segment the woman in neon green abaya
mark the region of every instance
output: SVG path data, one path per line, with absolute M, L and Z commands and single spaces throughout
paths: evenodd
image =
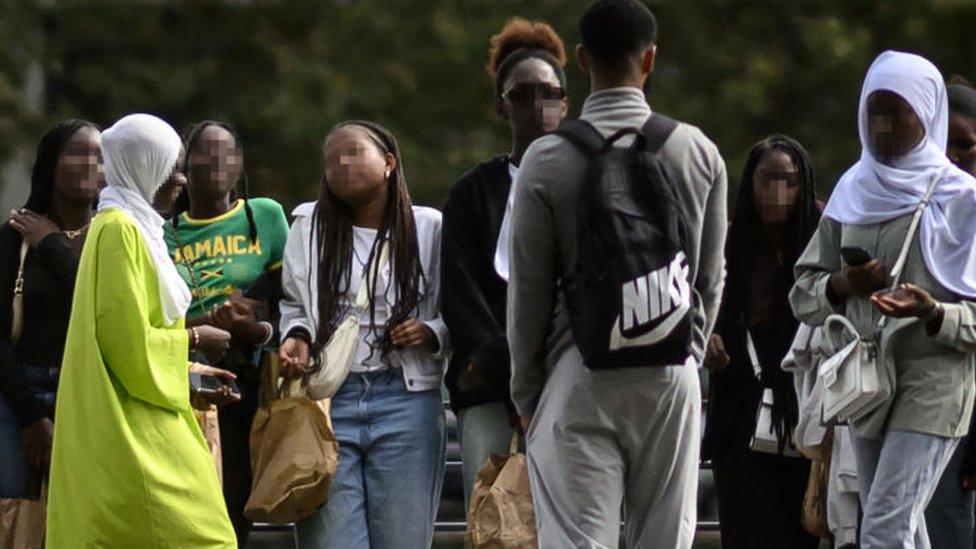
M 154 193 L 172 171 L 182 147 L 178 136 L 166 122 L 148 115 L 129 115 L 104 132 L 102 144 L 107 187 L 103 192 L 80 261 L 58 395 L 48 505 L 47 548 L 89 547 L 234 547 L 236 543 L 212 460 L 190 406 L 187 353 L 194 344 L 204 353 L 221 353 L 230 336 L 209 326 L 186 331 L 183 320 L 191 295 L 168 256 L 163 237 L 163 220 L 150 206 Z

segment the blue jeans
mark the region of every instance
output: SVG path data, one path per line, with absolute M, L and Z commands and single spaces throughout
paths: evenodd
M 485 464 L 491 454 L 504 454 L 508 452 L 513 431 L 509 423 L 509 415 L 505 403 L 493 403 L 470 407 L 460 411 L 458 415 L 458 425 L 462 454 L 462 471 L 465 512 L 469 511 L 471 494 L 479 471 Z
M 906 431 L 892 430 L 879 439 L 867 439 L 852 435 L 851 439 L 855 454 L 863 515 L 860 536 L 860 548 L 865 549 L 927 549 L 931 548 L 925 516 L 925 510 L 960 439 Z
M 300 548 L 382 549 L 431 547 L 443 477 L 445 452 L 445 414 L 440 391 L 408 392 L 400 371 L 385 370 L 363 374 L 351 373 L 331 401 L 331 418 L 340 449 L 338 469 L 332 482 L 327 503 L 314 514 L 296 524 Z
M 23 456 L 21 442 L 21 428 L 17 418 L 2 395 L 0 395 L 0 499 L 12 499 L 26 497 L 29 477 L 29 470 Z
M 0 395 L 0 498 L 15 498 L 36 497 L 29 492 L 37 490 L 38 477 L 34 475 L 23 458 L 21 437 L 22 429 L 18 419 L 4 398 Z M 24 366 L 23 374 L 33 397 L 43 405 L 53 411 L 58 381 L 60 369 L 34 366 Z

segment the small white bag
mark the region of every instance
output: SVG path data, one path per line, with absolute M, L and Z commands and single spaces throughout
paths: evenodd
M 774 427 L 772 419 L 773 414 L 774 394 L 772 388 L 764 388 L 757 412 L 756 426 L 750 444 L 750 449 L 757 452 L 780 455 L 780 442 Z M 754 373 L 757 379 L 761 379 L 761 367 L 753 340 L 750 332 L 746 329 L 746 342 L 747 350 Z M 792 440 L 788 440 L 784 447 L 782 455 L 790 457 L 799 457 L 799 453 L 794 448 Z
M 320 368 L 309 376 L 306 391 L 309 398 L 316 400 L 331 398 L 338 390 L 347 378 L 359 339 L 360 322 L 355 310 L 368 306 L 368 277 L 372 278 L 380 267 L 388 260 L 388 243 L 384 243 L 379 258 L 370 265 L 371 269 L 364 269 L 362 281 L 357 292 L 355 301 L 346 318 L 338 325 L 327 343 L 317 354 L 316 362 Z
M 879 357 L 881 350 L 879 346 L 882 332 L 887 320 L 885 315 L 879 321 L 876 333 L 861 336 L 853 324 L 844 315 L 832 314 L 824 322 L 824 333 L 837 352 L 821 364 L 819 375 L 823 381 L 823 419 L 825 423 L 844 422 L 863 418 L 883 404 L 890 398 L 894 390 L 893 383 Z M 917 206 L 898 257 L 891 271 L 893 282 L 890 289 L 894 290 L 900 285 L 905 263 L 910 249 L 915 240 L 920 219 L 943 172 L 934 173 L 923 197 Z M 853 339 L 842 347 L 835 338 L 834 327 L 839 327 Z

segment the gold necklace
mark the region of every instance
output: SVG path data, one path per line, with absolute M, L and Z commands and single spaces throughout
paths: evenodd
M 73 230 L 66 230 L 62 231 L 65 236 L 69 239 L 73 240 L 85 233 L 90 226 L 90 222 L 79 229 Z

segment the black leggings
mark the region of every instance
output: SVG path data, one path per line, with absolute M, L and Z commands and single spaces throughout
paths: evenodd
M 751 451 L 747 448 L 731 449 L 726 448 L 714 452 L 713 468 L 718 494 L 722 549 L 816 549 L 819 540 L 804 530 L 801 523 L 802 507 L 810 466 L 806 459 L 775 456 Z

